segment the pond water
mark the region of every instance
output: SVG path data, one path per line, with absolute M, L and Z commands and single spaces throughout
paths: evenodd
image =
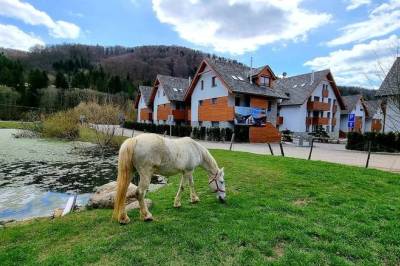
M 78 194 L 77 201 L 78 205 L 85 205 L 94 187 L 116 180 L 117 168 L 117 153 L 102 156 L 97 153 L 94 144 L 79 142 L 68 142 L 42 139 L 38 138 L 16 138 L 12 135 L 19 131 L 12 129 L 0 129 L 0 220 L 13 219 L 23 219 L 40 216 L 47 216 L 52 214 L 54 209 L 64 207 L 69 197 L 73 194 Z

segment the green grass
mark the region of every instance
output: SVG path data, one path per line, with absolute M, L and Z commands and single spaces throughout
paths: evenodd
M 149 223 L 140 222 L 138 211 L 129 212 L 132 222 L 124 227 L 110 221 L 112 210 L 94 210 L 76 213 L 51 221 L 44 219 L 29 222 L 0 230 L 0 264 L 30 264 L 51 265 L 64 264 L 75 265 L 86 264 L 109 265 L 208 265 L 212 264 L 235 265 L 249 265 L 272 264 L 278 265 L 301 264 L 334 264 L 338 265 L 355 264 L 379 264 L 398 265 L 400 261 L 400 209 L 400 175 L 373 170 L 321 162 L 257 155 L 247 153 L 212 150 L 213 154 L 221 166 L 225 167 L 228 200 L 226 205 L 218 203 L 214 195 L 208 191 L 206 173 L 200 169 L 195 172 L 196 185 L 201 202 L 196 205 L 190 205 L 187 188 L 184 193 L 180 210 L 172 208 L 173 201 L 178 185 L 178 177 L 171 177 L 169 185 L 157 192 L 147 194 L 154 204 L 151 211 L 156 221 Z
M 30 122 L 12 121 L 0 121 L 0 129 L 25 129 L 27 125 L 32 125 L 32 123 Z

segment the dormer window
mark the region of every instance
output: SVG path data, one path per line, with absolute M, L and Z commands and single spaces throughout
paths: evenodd
M 269 86 L 270 84 L 270 79 L 269 77 L 261 76 L 259 78 L 259 85 L 262 86 Z

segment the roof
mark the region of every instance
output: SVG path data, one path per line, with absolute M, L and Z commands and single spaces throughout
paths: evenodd
M 167 98 L 171 101 L 183 101 L 187 90 L 189 85 L 189 79 L 173 77 L 171 76 L 162 75 L 158 74 L 156 80 L 156 86 L 158 81 L 162 86 L 166 94 Z
M 146 105 L 149 105 L 150 103 L 150 98 L 152 87 L 150 86 L 139 86 L 139 89 L 141 97 L 143 97 L 144 100 Z
M 268 69 L 271 74 L 272 74 L 275 79 L 277 79 L 277 78 L 272 70 L 269 66 L 270 65 L 265 65 L 257 68 L 255 68 L 251 71 L 252 73 L 252 75 L 253 77 L 259 74 L 266 68 Z
M 140 97 L 143 97 L 146 105 L 149 106 L 150 104 L 150 98 L 152 87 L 139 85 L 139 92 L 136 97 L 134 102 L 135 108 L 138 108 L 138 104 L 139 104 Z
M 385 96 L 396 95 L 400 94 L 400 57 L 397 57 L 393 65 L 388 73 L 385 78 L 376 94 L 376 96 Z
M 280 105 L 284 106 L 291 105 L 301 105 L 306 102 L 311 95 L 323 79 L 324 80 L 328 79 L 331 83 L 337 99 L 341 109 L 344 109 L 344 104 L 342 98 L 331 73 L 329 69 L 318 71 L 299 75 L 280 79 L 276 81 L 275 85 L 275 89 L 283 92 L 290 98 L 283 101 Z
M 381 106 L 382 102 L 381 100 L 371 100 L 369 101 L 364 101 L 364 104 L 370 116 L 372 116 L 379 112 L 381 110 Z
M 226 60 L 204 59 L 201 64 L 197 73 L 186 95 L 187 100 L 192 92 L 201 72 L 203 68 L 207 65 L 212 69 L 221 80 L 230 92 L 254 95 L 268 97 L 286 99 L 287 97 L 285 94 L 275 89 L 267 87 L 261 87 L 254 84 L 250 83 L 248 78 L 250 71 L 250 67 L 241 64 Z
M 345 104 L 346 109 L 344 110 L 343 110 L 342 114 L 346 114 L 350 113 L 354 108 L 355 110 L 356 104 L 357 106 L 358 101 L 362 100 L 362 95 L 360 94 L 355 94 L 357 95 L 353 95 L 343 96 L 342 98 Z

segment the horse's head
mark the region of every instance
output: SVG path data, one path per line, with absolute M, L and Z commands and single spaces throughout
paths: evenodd
M 224 170 L 224 169 L 225 168 L 220 168 L 217 173 L 213 175 L 209 176 L 209 185 L 212 191 L 216 193 L 218 199 L 223 203 L 225 202 L 226 193 L 225 192 Z

